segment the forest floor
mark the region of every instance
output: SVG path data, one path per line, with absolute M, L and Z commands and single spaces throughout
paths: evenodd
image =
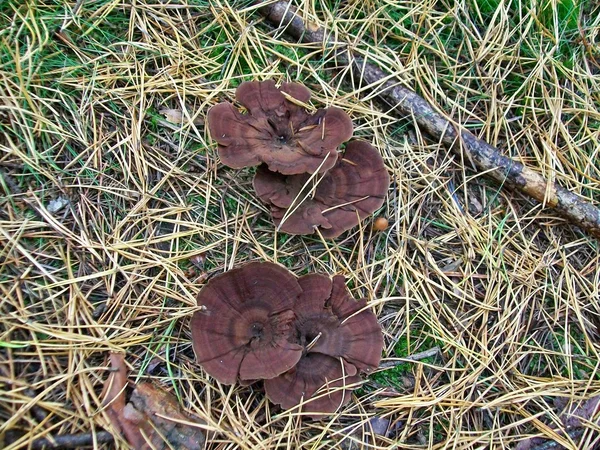
M 400 116 L 359 83 L 359 74 L 332 64 L 333 53 L 321 45 L 299 43 L 264 20 L 252 2 L 230 0 L 94 1 L 7 0 L 0 5 L 0 448 L 25 448 L 40 439 L 66 435 L 93 436 L 105 430 L 117 435 L 117 444 L 95 442 L 99 448 L 128 448 L 107 417 L 101 393 L 110 372 L 109 352 L 124 353 L 131 382 L 150 381 L 174 394 L 183 410 L 202 419 L 212 433 L 207 449 L 250 449 L 589 448 L 599 445 L 600 352 L 600 254 L 597 240 L 542 205 L 493 181 L 415 126 L 415 117 Z M 437 110 L 517 161 L 600 206 L 600 6 L 593 0 L 424 0 L 296 0 L 299 15 L 382 68 L 431 103 Z M 198 292 L 209 277 L 249 261 L 276 261 L 298 275 L 313 272 L 345 275 L 355 298 L 366 297 L 383 328 L 385 342 L 382 368 L 365 379 L 350 403 L 328 418 L 316 422 L 268 403 L 261 385 L 225 387 L 206 374 L 194 359 L 189 328 Z M 204 124 L 208 108 L 221 101 L 231 101 L 242 80 L 300 81 L 311 90 L 313 107 L 339 106 L 351 116 L 357 136 L 379 148 L 392 180 L 384 205 L 373 217 L 334 240 L 277 233 L 267 207 L 252 193 L 253 168 L 234 170 L 222 165 Z M 387 230 L 374 230 L 373 219 L 382 216 L 390 222 Z

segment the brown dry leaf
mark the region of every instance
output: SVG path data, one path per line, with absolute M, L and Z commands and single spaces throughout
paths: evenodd
M 565 408 L 561 414 L 561 420 L 566 427 L 581 427 L 588 421 L 592 421 L 598 412 L 600 405 L 600 396 L 595 396 L 582 403 L 580 406 L 576 407 Z
M 112 367 L 114 371 L 105 384 L 105 402 L 108 406 L 107 412 L 112 424 L 123 434 L 131 447 L 137 450 L 156 450 L 173 448 L 194 450 L 203 448 L 206 438 L 202 428 L 204 423 L 182 412 L 175 397 L 162 389 L 150 383 L 140 383 L 134 390 L 131 396 L 130 402 L 126 404 L 125 388 L 127 381 L 127 371 L 123 355 L 112 353 L 110 357 Z
M 369 419 L 369 426 L 372 432 L 376 435 L 387 436 L 389 430 L 390 424 L 390 419 L 376 416 Z
M 109 377 L 105 383 L 102 395 L 104 399 L 104 405 L 108 405 L 106 411 L 111 421 L 116 428 L 122 431 L 120 424 L 119 417 L 122 413 L 126 403 L 125 389 L 127 382 L 127 368 L 125 364 L 124 355 L 119 353 L 110 353 L 110 359 L 112 371 Z
M 177 109 L 160 109 L 159 113 L 164 115 L 166 120 L 169 122 L 176 124 L 182 124 L 183 120 L 183 115 L 181 110 Z
M 469 198 L 469 209 L 472 214 L 481 214 L 483 211 L 483 206 L 476 196 L 472 195 Z
M 163 437 L 173 448 L 188 449 L 202 449 L 204 444 L 205 435 L 200 427 L 204 424 L 197 419 L 190 417 L 181 411 L 179 404 L 174 396 L 151 383 L 141 383 L 136 387 L 126 408 L 130 407 L 146 421 L 143 429 L 152 428 L 151 434 L 147 434 L 151 441 L 153 448 L 169 448 Z M 149 420 L 150 427 L 145 427 Z
M 191 257 L 190 261 L 193 265 L 199 269 L 204 269 L 204 266 L 206 258 L 206 252 L 203 252 L 198 254 Z
M 185 118 L 183 113 L 181 109 L 171 109 L 166 108 L 159 110 L 160 114 L 164 115 L 166 121 L 177 125 L 181 125 L 185 122 Z M 193 120 L 194 125 L 204 125 L 205 122 L 203 118 L 199 117 Z
M 574 405 L 568 406 L 568 402 L 566 398 L 562 397 L 557 397 L 554 402 L 555 407 L 563 410 L 559 413 L 559 417 L 565 429 L 556 429 L 557 433 L 563 435 L 565 430 L 573 430 L 584 427 L 585 422 L 593 421 L 599 410 L 600 402 L 600 396 L 595 396 L 582 403 L 578 406 Z M 549 440 L 546 438 L 538 437 L 534 437 L 520 441 L 514 450 L 534 450 L 543 446 Z M 559 445 L 552 448 L 564 448 Z

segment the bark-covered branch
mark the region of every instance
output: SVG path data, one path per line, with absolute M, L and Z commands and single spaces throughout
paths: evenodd
M 440 141 L 448 148 L 474 164 L 475 168 L 499 183 L 521 192 L 553 209 L 561 216 L 596 237 L 600 237 L 600 210 L 584 199 L 553 182 L 546 179 L 540 174 L 503 154 L 495 147 L 478 138 L 468 131 L 456 125 L 439 113 L 424 99 L 411 90 L 401 85 L 399 81 L 373 64 L 345 49 L 336 51 L 336 61 L 338 65 L 351 66 L 360 77 L 363 86 L 367 85 L 383 100 L 393 106 L 393 110 L 406 117 L 413 117 L 418 125 L 433 138 Z M 286 0 L 260 7 L 259 12 L 273 25 L 280 28 L 290 37 L 306 43 L 320 43 L 330 47 L 334 44 L 329 39 L 324 29 L 304 22 L 301 17 L 295 14 L 295 10 Z
M 67 449 L 93 446 L 95 444 L 114 443 L 114 438 L 108 431 L 99 431 L 95 433 L 88 433 L 57 435 L 50 438 L 39 438 L 32 441 L 27 441 L 27 448 L 35 450 L 38 449 Z M 21 438 L 24 434 L 11 430 L 6 433 L 5 440 L 5 444 L 9 445 L 15 442 Z

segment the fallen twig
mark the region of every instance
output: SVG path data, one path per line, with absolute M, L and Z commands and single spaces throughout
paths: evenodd
M 426 358 L 435 356 L 440 354 L 440 348 L 436 346 L 428 350 L 404 357 L 400 358 L 395 358 L 394 360 L 390 360 L 380 363 L 379 368 L 384 369 L 395 367 L 401 364 L 412 361 L 419 361 Z
M 363 85 L 368 85 L 380 98 L 393 106 L 393 110 L 404 116 L 414 117 L 417 124 L 432 137 L 442 142 L 447 148 L 471 161 L 477 169 L 496 181 L 513 189 L 521 192 L 549 207 L 555 209 L 559 215 L 596 237 L 600 237 L 600 210 L 589 202 L 555 183 L 546 179 L 535 171 L 504 155 L 495 147 L 478 138 L 468 131 L 461 128 L 439 113 L 424 99 L 411 90 L 400 85 L 400 81 L 392 77 L 375 65 L 343 48 L 337 42 L 336 63 L 342 66 L 352 66 L 358 73 Z M 259 12 L 273 25 L 278 27 L 291 37 L 304 42 L 334 45 L 328 38 L 325 30 L 313 24 L 307 24 L 295 13 L 295 9 L 286 0 L 259 7 Z
M 91 446 L 95 444 L 111 443 L 115 441 L 113 437 L 108 431 L 101 431 L 94 433 L 68 434 L 54 436 L 51 438 L 39 438 L 27 443 L 27 448 L 34 450 L 40 449 L 77 448 Z M 20 433 L 9 431 L 6 436 L 6 444 L 10 444 L 15 442 L 23 436 Z

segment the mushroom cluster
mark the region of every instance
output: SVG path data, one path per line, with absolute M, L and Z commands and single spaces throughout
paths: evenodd
M 350 400 L 352 391 L 361 380 L 360 373 L 368 373 L 378 367 L 383 346 L 382 332 L 375 315 L 367 306 L 366 300 L 355 300 L 346 287 L 344 277 L 339 275 L 332 278 L 319 274 L 310 274 L 297 278 L 281 266 L 271 263 L 250 263 L 211 279 L 201 290 L 197 300 L 202 309 L 194 314 L 191 324 L 193 346 L 198 361 L 206 372 L 224 384 L 249 384 L 263 379 L 268 399 L 286 409 L 298 406 L 307 416 L 314 418 L 334 412 Z
M 353 130 L 351 119 L 341 109 L 333 107 L 318 110 L 312 115 L 306 110 L 311 91 L 298 83 L 284 83 L 278 89 L 273 80 L 261 82 L 244 82 L 236 89 L 236 100 L 248 111 L 244 115 L 231 103 L 219 103 L 208 111 L 208 125 L 212 138 L 218 143 L 218 152 L 222 162 L 232 168 L 259 166 L 253 183 L 259 198 L 269 205 L 274 222 L 280 230 L 290 234 L 311 234 L 318 230 L 325 238 L 334 238 L 355 226 L 362 220 L 382 206 L 389 184 L 389 177 L 379 152 L 367 142 L 358 140 L 348 143 L 344 152 L 338 153 L 338 147 L 351 138 Z

